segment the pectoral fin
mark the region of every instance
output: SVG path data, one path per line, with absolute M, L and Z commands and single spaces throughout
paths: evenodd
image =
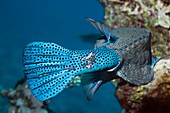
M 87 84 L 89 85 L 84 85 L 83 88 L 84 92 L 87 97 L 87 100 L 91 101 L 89 100 L 91 100 L 93 96 L 102 84 L 102 81 L 101 80 L 93 83 Z
M 97 73 L 93 73 L 83 74 L 81 77 L 81 84 L 83 88 L 83 90 L 85 94 L 86 95 L 88 100 L 91 100 L 96 91 L 97 91 L 102 84 L 103 82 L 103 80 L 102 80 L 104 76 L 102 73 L 99 73 L 95 72 Z

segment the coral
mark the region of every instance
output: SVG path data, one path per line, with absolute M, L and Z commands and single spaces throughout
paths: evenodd
M 49 111 L 47 107 L 47 105 L 49 102 L 50 101 L 41 102 L 36 99 L 32 94 L 29 88 L 28 87 L 28 86 L 25 82 L 22 84 L 19 83 L 16 88 L 17 89 L 2 90 L 0 91 L 0 95 L 5 96 L 11 101 L 9 101 L 10 103 L 10 107 L 9 105 L 8 113 L 49 113 Z
M 170 16 L 166 14 L 170 13 L 170 5 L 168 6 L 164 6 L 164 4 L 159 0 L 158 1 L 155 8 L 157 9 L 158 13 L 158 19 L 156 23 L 155 22 L 155 26 L 158 26 L 159 25 L 165 28 L 170 28 Z
M 154 57 L 158 57 L 163 56 L 169 54 L 170 50 L 170 5 L 168 0 L 131 0 L 127 1 L 123 0 L 100 0 L 100 1 L 103 5 L 105 8 L 105 13 L 104 22 L 113 29 L 119 27 L 133 27 L 146 28 L 150 30 L 151 30 L 153 36 L 152 37 L 152 52 Z
M 154 72 L 155 74 L 154 78 L 151 82 L 151 83 L 141 86 L 134 86 L 124 82 L 120 82 L 117 87 L 116 93 L 115 93 L 120 103 L 125 110 L 129 113 L 169 113 L 170 111 L 169 107 L 170 105 L 170 56 L 157 62 L 154 68 Z

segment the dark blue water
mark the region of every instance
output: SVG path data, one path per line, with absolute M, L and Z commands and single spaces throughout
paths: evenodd
M 22 70 L 22 51 L 26 44 L 33 41 L 43 41 L 54 42 L 60 45 L 70 49 L 88 49 L 93 48 L 95 36 L 99 32 L 89 24 L 85 19 L 88 17 L 96 19 L 102 22 L 104 14 L 104 9 L 100 3 L 96 0 L 58 0 L 1 0 L 0 3 L 0 85 L 4 88 L 9 88 L 14 87 L 18 80 L 24 77 Z M 87 101 L 80 86 L 66 90 L 54 98 L 50 104 L 50 107 L 58 113 L 117 113 L 120 111 L 120 107 L 114 95 L 114 89 L 115 89 L 111 83 L 108 83 L 100 88 L 96 94 L 91 102 Z

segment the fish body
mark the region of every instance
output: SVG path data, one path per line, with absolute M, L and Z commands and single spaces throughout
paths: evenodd
M 96 42 L 95 48 L 99 48 L 105 45 L 108 48 L 115 50 L 121 57 L 123 61 L 122 67 L 117 71 L 117 75 L 127 81 L 133 84 L 138 85 L 146 84 L 152 80 L 154 74 L 153 73 L 151 65 L 155 64 L 152 62 L 151 43 L 151 34 L 149 30 L 142 28 L 118 28 L 111 31 L 112 35 L 113 35 L 118 38 L 117 39 L 116 42 L 110 43 L 106 43 L 107 40 L 105 39 L 97 43 Z
M 117 43 L 116 43 L 111 46 L 115 48 L 113 49 L 117 49 L 119 54 L 123 59 L 123 65 L 119 71 L 117 73 L 118 76 L 131 83 L 137 85 L 142 85 L 147 83 L 151 81 L 154 75 L 153 71 L 151 66 L 153 62 L 152 62 L 151 43 L 151 34 L 149 30 L 142 28 L 119 28 L 113 31 L 114 36 L 115 35 L 120 37 L 118 41 L 117 39 Z M 122 31 L 123 33 L 120 32 Z M 119 32 L 119 36 L 118 34 Z M 117 35 L 116 34 L 117 32 Z
M 24 50 L 23 55 L 23 60 L 24 72 L 26 76 L 28 84 L 33 94 L 38 100 L 43 101 L 55 96 L 60 92 L 64 90 L 72 81 L 76 76 L 80 76 L 83 88 L 89 100 L 93 97 L 94 94 L 101 85 L 117 77 L 120 77 L 126 81 L 131 83 L 135 85 L 140 85 L 145 84 L 151 81 L 153 74 L 151 66 L 152 62 L 152 57 L 150 47 L 150 40 L 151 36 L 149 31 L 145 29 L 141 28 L 119 28 L 112 30 L 105 25 L 93 20 L 94 19 L 88 19 L 89 22 L 99 30 L 102 34 L 102 40 L 97 40 L 97 42 L 94 49 L 88 50 L 70 50 L 62 47 L 54 43 L 44 42 L 35 42 L 28 44 Z

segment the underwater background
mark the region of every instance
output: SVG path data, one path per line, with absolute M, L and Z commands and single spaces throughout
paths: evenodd
M 51 1 L 43 0 L 6 0 L 4 1 L 0 1 L 0 88 L 5 89 L 14 88 L 18 81 L 24 78 L 22 62 L 22 52 L 25 46 L 29 43 L 35 41 L 40 41 L 53 42 L 58 44 L 66 48 L 71 49 L 89 49 L 93 47 L 98 36 L 99 32 L 90 25 L 86 20 L 87 16 L 96 20 L 103 21 L 104 15 L 104 8 L 98 0 L 76 0 L 72 1 L 68 0 L 49 0 Z M 101 87 L 94 97 L 90 102 L 87 101 L 82 89 L 79 87 L 70 88 L 64 91 L 52 99 L 48 107 L 56 113 L 118 113 L 122 110 L 117 100 L 114 95 L 115 88 L 112 83 L 107 83 Z M 0 113 L 6 113 L 8 110 L 8 99 L 0 97 Z

